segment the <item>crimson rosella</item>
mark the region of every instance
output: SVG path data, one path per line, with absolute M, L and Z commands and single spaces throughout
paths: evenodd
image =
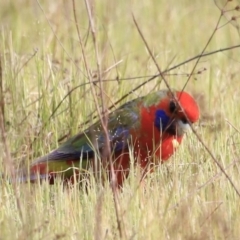
M 185 132 L 189 128 L 189 124 L 195 123 L 199 118 L 199 108 L 192 96 L 185 92 L 181 91 L 177 91 L 161 90 L 133 100 L 124 104 L 108 115 L 108 138 L 111 151 L 111 157 L 116 178 L 118 185 L 122 185 L 123 180 L 128 175 L 130 166 L 130 158 L 135 159 L 135 163 L 145 170 L 151 163 L 160 163 L 172 156 L 177 147 L 181 142 Z M 110 159 L 102 156 L 106 148 L 106 132 L 104 132 L 100 120 L 84 131 L 72 137 L 56 149 L 47 155 L 37 159 L 32 163 L 30 167 L 28 179 L 33 182 L 39 179 L 48 179 L 50 183 L 54 183 L 55 176 L 61 171 L 63 179 L 72 179 L 75 172 L 78 176 L 83 176 L 85 172 L 92 168 L 93 170 L 97 159 L 101 159 L 100 162 L 105 158 L 105 168 L 110 172 Z

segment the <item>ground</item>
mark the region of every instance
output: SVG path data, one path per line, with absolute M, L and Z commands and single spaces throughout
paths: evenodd
M 1 124 L 0 157 L 1 161 L 0 172 L 4 173 L 12 167 L 17 168 L 24 164 L 30 164 L 35 158 L 47 153 L 67 137 L 84 129 L 84 122 L 97 112 L 92 92 L 96 91 L 97 102 L 101 102 L 101 96 L 103 92 L 104 106 L 110 106 L 129 91 L 135 88 L 159 72 L 147 49 L 149 47 L 161 71 L 175 67 L 164 75 L 170 86 L 181 90 L 187 82 L 185 90 L 193 94 L 199 104 L 201 111 L 201 118 L 194 128 L 199 138 L 192 132 L 188 133 L 178 151 L 167 163 L 161 166 L 139 186 L 139 175 L 137 170 L 132 170 L 129 178 L 121 190 L 115 193 L 115 201 L 110 186 L 100 186 L 92 180 L 91 188 L 87 190 L 76 185 L 69 188 L 63 187 L 61 181 L 52 187 L 47 184 L 10 184 L 5 178 L 0 181 L 0 239 L 111 239 L 201 239 L 238 239 L 240 234 L 239 181 L 239 99 L 239 48 L 220 51 L 239 44 L 239 13 L 236 1 L 193 1 L 189 0 L 149 1 L 50 1 L 10 0 L 0 2 L 1 37 L 0 44 L 2 77 L 0 82 Z M 157 77 L 130 94 L 123 102 L 166 87 L 161 78 Z M 103 88 L 98 81 L 91 88 L 89 77 L 94 81 L 98 80 L 100 67 L 103 81 Z M 204 52 L 209 53 L 219 51 L 191 61 L 186 61 Z M 133 15 L 147 43 L 144 43 L 133 20 Z M 96 44 L 94 43 L 89 20 L 94 24 Z M 223 174 L 216 162 L 221 165 L 228 177 Z M 91 5 L 91 18 L 87 9 L 87 4 Z

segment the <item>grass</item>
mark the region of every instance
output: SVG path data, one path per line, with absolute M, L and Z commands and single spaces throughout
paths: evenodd
M 74 186 L 69 189 L 64 188 L 59 180 L 53 187 L 46 184 L 21 184 L 11 185 L 5 180 L 0 180 L 0 239 L 119 239 L 121 234 L 123 239 L 238 239 L 240 234 L 238 217 L 240 213 L 239 196 L 205 149 L 193 133 L 189 133 L 177 153 L 165 164 L 159 167 L 156 172 L 146 179 L 143 187 L 138 188 L 139 177 L 136 171 L 132 171 L 123 188 L 117 195 L 117 207 L 114 203 L 112 189 L 108 186 L 101 187 L 92 180 L 92 187 L 88 190 Z M 72 1 L 16 1 L 10 0 L 0 2 L 1 37 L 0 43 L 1 61 L 3 74 L 0 95 L 6 139 L 0 141 L 1 150 L 0 157 L 1 161 L 0 172 L 5 172 L 7 163 L 13 162 L 16 167 L 22 164 L 29 164 L 37 157 L 47 153 L 58 145 L 60 140 L 65 134 L 72 135 L 85 128 L 80 124 L 91 118 L 96 111 L 90 88 L 87 77 L 72 8 Z M 104 101 L 109 107 L 131 89 L 146 81 L 148 77 L 129 80 L 121 80 L 129 77 L 153 75 L 157 73 L 157 69 L 149 55 L 132 19 L 132 12 L 154 56 L 162 70 L 175 65 L 201 53 L 215 28 L 221 13 L 213 1 L 170 0 L 166 1 L 122 1 L 118 3 L 114 1 L 96 1 L 94 7 L 98 50 L 102 70 L 112 68 L 102 77 L 114 81 L 104 81 Z M 238 190 L 240 190 L 239 177 L 239 103 L 239 48 L 217 53 L 201 59 L 197 66 L 194 74 L 187 85 L 186 90 L 194 94 L 201 108 L 201 120 L 195 127 L 198 134 L 228 174 Z M 229 11 L 221 19 L 219 28 L 207 48 L 207 52 L 239 44 L 238 19 L 228 22 L 233 16 L 238 17 L 238 11 Z M 85 56 L 94 80 L 97 80 L 97 62 L 91 34 L 88 34 L 89 20 L 85 5 L 79 3 L 75 4 L 78 25 L 85 48 Z M 174 70 L 165 76 L 171 87 L 182 89 L 195 64 L 194 60 Z M 167 88 L 160 79 L 156 79 L 131 94 L 125 101 L 158 89 Z M 101 92 L 98 83 L 94 86 L 99 102 Z M 226 9 L 231 9 L 238 4 L 234 0 L 227 4 Z M 120 229 L 117 222 L 116 209 L 119 215 Z M 217 4 L 223 7 L 224 1 L 217 1 Z M 120 61 L 117 67 L 111 67 Z

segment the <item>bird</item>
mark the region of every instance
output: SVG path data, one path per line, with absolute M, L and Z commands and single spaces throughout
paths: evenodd
M 197 122 L 200 116 L 200 111 L 197 103 L 193 97 L 187 92 L 167 89 L 163 89 L 148 94 L 144 96 L 139 97 L 124 104 L 112 112 L 108 114 L 107 127 L 105 132 L 100 119 L 83 131 L 72 137 L 48 154 L 38 158 L 30 165 L 29 169 L 22 170 L 21 177 L 22 181 L 26 181 L 35 182 L 39 180 L 46 180 L 51 184 L 55 184 L 56 176 L 60 175 L 63 180 L 72 180 L 76 176 L 83 177 L 91 169 L 96 172 L 100 170 L 99 166 L 103 166 L 107 173 L 108 177 L 112 174 L 118 186 L 122 186 L 125 179 L 127 178 L 132 161 L 144 171 L 151 165 L 163 163 L 171 157 L 181 143 L 184 135 L 193 123 Z

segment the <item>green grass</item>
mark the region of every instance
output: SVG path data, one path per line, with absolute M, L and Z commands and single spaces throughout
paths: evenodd
M 20 0 L 16 1 L 10 0 L 0 2 L 0 18 L 1 24 L 0 47 L 3 78 L 4 119 L 7 141 L 7 148 L 16 167 L 22 164 L 29 164 L 37 157 L 47 153 L 59 145 L 58 140 L 66 134 L 73 135 L 85 127 L 80 125 L 91 117 L 96 111 L 89 84 L 77 88 L 57 107 L 70 90 L 81 84 L 88 83 L 87 75 L 77 33 L 71 1 L 42 1 L 40 7 L 36 1 Z M 240 235 L 239 220 L 240 209 L 239 198 L 234 189 L 193 133 L 189 133 L 177 153 L 165 164 L 161 166 L 145 180 L 144 185 L 138 188 L 139 177 L 137 171 L 132 171 L 122 190 L 117 194 L 117 206 L 123 239 L 238 239 Z M 109 106 L 130 90 L 149 78 L 140 78 L 126 81 L 120 80 L 129 77 L 152 75 L 157 73 L 157 69 L 148 53 L 132 19 L 132 11 L 162 71 L 201 53 L 215 28 L 220 12 L 213 1 L 206 0 L 200 1 L 182 0 L 181 1 L 95 1 L 94 9 L 98 47 L 102 70 L 108 69 L 117 62 L 123 61 L 103 76 L 104 79 L 120 79 L 113 81 L 104 81 L 105 102 Z M 109 186 L 100 186 L 91 179 L 92 187 L 87 190 L 76 185 L 69 189 L 64 188 L 59 180 L 53 187 L 46 184 L 18 184 L 14 187 L 5 180 L 0 180 L 0 239 L 120 239 L 112 192 Z M 239 57 L 240 49 L 225 51 L 200 59 L 195 72 L 202 72 L 193 76 L 185 89 L 195 95 L 201 108 L 201 119 L 195 127 L 199 135 L 228 174 L 239 191 L 239 156 L 240 150 L 239 123 Z M 90 71 L 94 74 L 97 70 L 97 63 L 91 35 L 88 31 L 88 17 L 84 2 L 79 1 L 76 6 L 78 25 L 85 47 L 85 55 Z M 238 19 L 218 29 L 206 50 L 207 52 L 239 44 Z M 182 89 L 187 79 L 185 73 L 191 73 L 195 60 L 174 70 L 166 78 L 172 88 Z M 130 95 L 125 101 L 167 86 L 157 78 Z M 0 139 L 1 172 L 5 172 L 5 163 L 9 162 L 6 150 L 6 143 Z M 228 18 L 239 15 L 237 11 L 226 12 Z M 227 4 L 227 10 L 235 7 L 238 3 L 234 1 Z M 220 27 L 229 20 L 222 16 Z M 99 84 L 93 88 L 100 94 Z

